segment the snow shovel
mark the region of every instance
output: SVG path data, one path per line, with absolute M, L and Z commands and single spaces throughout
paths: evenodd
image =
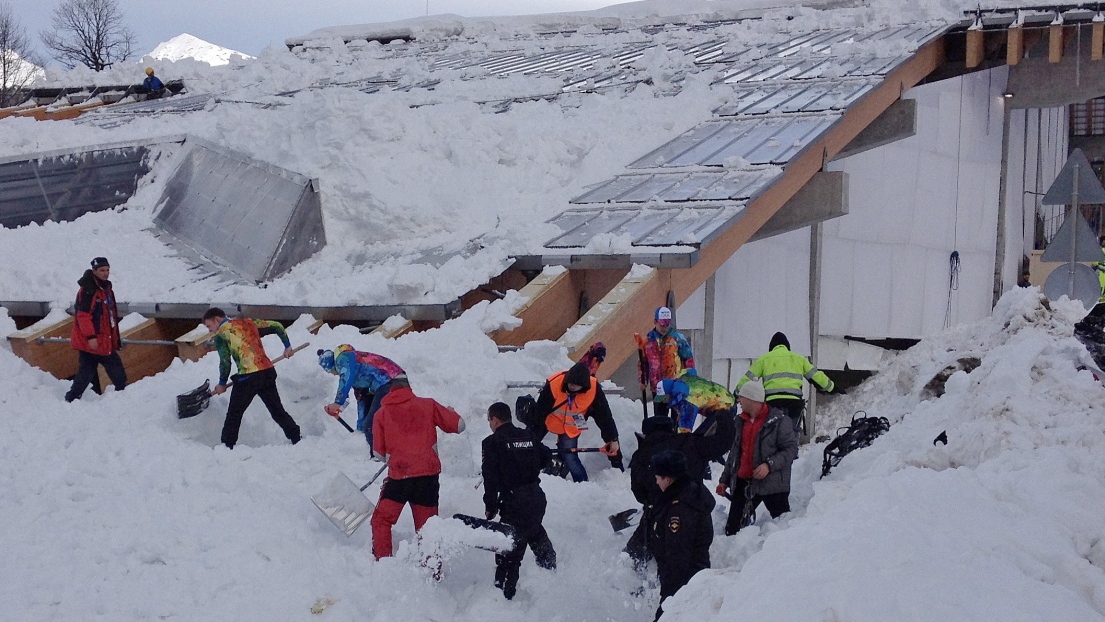
M 451 518 L 458 520 L 474 530 L 484 530 L 501 534 L 507 536 L 511 541 L 511 547 L 504 548 L 497 546 L 490 546 L 482 544 L 471 544 L 475 548 L 486 550 L 498 554 L 502 554 L 513 550 L 516 546 L 516 532 L 513 526 L 499 522 L 464 514 L 456 513 Z
M 312 503 L 340 530 L 348 536 L 352 535 L 362 523 L 370 517 L 376 507 L 362 492 L 377 480 L 387 467 L 385 463 L 369 482 L 358 488 L 344 473 L 338 473 L 322 492 L 311 497 Z
M 182 419 L 196 416 L 205 410 L 209 404 L 212 394 L 209 380 L 205 380 L 202 386 L 177 396 L 178 418 Z M 307 347 L 309 343 L 304 343 L 292 349 L 293 354 Z M 273 365 L 286 357 L 282 354 L 272 360 Z M 227 386 L 231 385 L 235 382 L 231 380 Z M 343 421 L 347 428 L 350 427 Z
M 608 518 L 612 528 L 616 533 L 624 530 L 639 523 L 641 511 L 637 508 L 632 508 L 612 515 L 611 514 Z

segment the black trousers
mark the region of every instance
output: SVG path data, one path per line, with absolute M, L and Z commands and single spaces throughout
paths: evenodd
M 504 596 L 508 599 L 512 599 L 516 592 L 520 566 L 528 546 L 533 549 L 536 562 L 539 567 L 549 569 L 556 569 L 556 553 L 545 529 L 542 524 L 547 504 L 546 497 L 538 484 L 529 484 L 517 488 L 502 500 L 500 510 L 501 522 L 515 527 L 515 547 L 509 552 L 496 555 L 495 585 L 503 590 Z
M 80 399 L 91 382 L 95 381 L 98 389 L 97 366 L 102 365 L 114 385 L 116 391 L 121 391 L 127 386 L 127 376 L 118 352 L 113 352 L 108 355 L 98 355 L 83 351 L 78 351 L 79 357 L 79 367 L 70 389 L 65 396 L 67 403 Z
M 283 407 L 277 390 L 276 381 L 277 374 L 274 368 L 236 376 L 231 389 L 230 401 L 220 440 L 231 449 L 237 442 L 241 423 L 244 413 L 255 397 L 260 397 L 273 419 L 281 428 L 286 436 L 293 444 L 299 441 L 301 437 L 300 428 Z
M 805 406 L 805 400 L 796 398 L 781 398 L 768 401 L 769 406 L 773 406 L 782 409 L 793 422 L 796 435 L 800 436 L 801 434 L 804 421 L 802 416 Z
M 744 527 L 742 516 L 748 516 L 754 514 L 759 505 L 763 503 L 770 513 L 772 518 L 776 518 L 782 514 L 790 511 L 789 500 L 789 491 L 747 498 L 746 493 L 749 480 L 737 479 L 735 487 L 731 492 L 733 502 L 732 502 L 725 528 L 725 535 L 733 535 Z

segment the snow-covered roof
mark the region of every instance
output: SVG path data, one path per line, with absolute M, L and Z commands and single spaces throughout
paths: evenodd
M 289 52 L 270 51 L 253 61 L 221 67 L 170 64 L 157 72 L 165 78 L 185 78 L 192 96 L 185 108 L 171 101 L 148 105 L 140 116 L 115 107 L 49 126 L 0 121 L 0 156 L 169 134 L 191 134 L 320 181 L 328 244 L 325 249 L 264 289 L 227 281 L 198 280 L 190 263 L 170 250 L 148 257 L 147 228 L 160 200 L 164 175 L 153 172 L 126 206 L 130 217 L 112 220 L 109 236 L 96 217 L 26 232 L 0 231 L 0 261 L 21 259 L 77 236 L 83 241 L 54 273 L 0 294 L 5 299 L 66 300 L 89 255 L 122 254 L 133 266 L 113 261 L 118 277 L 154 269 L 162 278 L 141 280 L 141 288 L 120 288 L 120 297 L 134 301 L 191 301 L 211 296 L 251 304 L 376 305 L 449 303 L 503 271 L 517 256 L 545 256 L 566 245 L 580 214 L 617 225 L 574 237 L 570 252 L 653 255 L 691 252 L 739 217 L 741 204 L 764 189 L 790 159 L 823 132 L 884 75 L 948 25 L 948 20 L 925 21 L 863 8 L 825 10 L 791 7 L 738 18 L 723 14 L 676 24 L 650 18 L 652 26 L 634 27 L 600 16 L 562 32 L 464 22 L 431 29 L 435 36 L 388 44 L 320 38 Z M 671 235 L 653 235 L 666 214 Z M 608 219 L 610 201 L 618 203 L 619 217 Z M 57 263 L 55 257 L 43 257 L 40 266 Z

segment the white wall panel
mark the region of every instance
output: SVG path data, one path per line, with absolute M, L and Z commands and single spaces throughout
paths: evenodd
M 809 353 L 809 262 L 810 228 L 805 228 L 742 246 L 716 273 L 714 340 L 714 359 L 754 358 L 766 352 L 771 336 L 777 331 L 785 332 L 795 351 Z
M 918 102 L 918 127 L 916 136 L 828 164 L 827 169 L 849 173 L 849 215 L 823 223 L 820 335 L 826 336 L 891 337 L 921 338 L 948 326 L 974 321 L 990 314 L 993 293 L 1004 108 L 1005 68 L 918 87 L 905 94 Z M 715 359 L 728 360 L 736 377 L 750 359 L 762 354 L 772 333 L 783 329 L 798 351 L 808 352 L 808 229 L 743 246 L 717 274 Z M 1009 236 L 1003 263 L 1004 287 L 1015 286 L 1022 254 L 1030 250 L 1038 198 L 1023 191 L 1044 192 L 1063 164 L 1067 142 L 1065 109 L 1038 111 L 1011 111 L 1005 232 Z M 958 286 L 953 290 L 950 254 L 959 251 Z
M 946 319 L 953 324 L 975 320 L 990 313 L 996 238 L 1002 127 L 1002 101 L 1000 95 L 1005 83 L 1006 70 L 994 70 L 918 87 L 905 94 L 919 103 L 917 136 L 829 164 L 829 169 L 849 172 L 849 215 L 834 220 L 826 229 L 822 290 L 821 333 L 825 335 L 851 335 L 869 337 L 921 337 L 943 328 Z M 959 290 L 949 294 L 951 251 L 960 252 Z

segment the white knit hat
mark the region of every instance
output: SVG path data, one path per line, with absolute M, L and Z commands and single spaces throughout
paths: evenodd
M 738 393 L 738 397 L 743 397 L 753 401 L 761 403 L 765 402 L 765 390 L 763 385 L 760 381 L 754 380 L 750 380 L 741 387 Z

